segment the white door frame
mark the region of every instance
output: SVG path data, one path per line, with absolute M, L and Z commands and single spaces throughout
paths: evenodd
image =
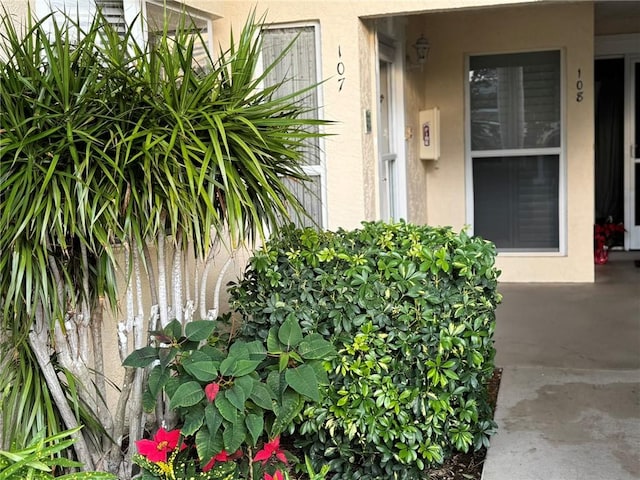
M 637 147 L 634 155 L 635 131 L 635 109 L 636 103 L 635 94 L 635 81 L 639 80 L 634 78 L 635 63 L 640 62 L 640 34 L 623 34 L 619 35 L 599 36 L 595 38 L 595 58 L 616 57 L 625 57 L 625 82 L 624 143 L 623 147 L 624 161 L 624 224 L 626 229 L 624 246 L 625 250 L 634 249 L 640 249 L 640 225 L 635 226 L 635 201 L 636 195 L 640 195 L 640 186 L 635 183 L 635 164 L 640 163 L 640 159 L 634 156 L 640 154 Z
M 395 46 L 396 42 L 378 32 L 376 44 L 376 102 L 378 125 L 378 167 L 380 210 L 379 215 L 382 220 L 398 220 L 407 218 L 407 196 L 406 161 L 404 135 L 405 125 L 404 121 L 403 64 L 403 58 L 402 49 Z M 381 94 L 380 63 L 386 62 L 390 68 L 389 77 L 389 127 L 389 154 L 383 154 L 380 142 L 382 125 L 381 110 L 379 99 Z M 389 169 L 393 165 L 393 185 L 389 184 Z
M 636 127 L 635 122 L 637 117 L 636 108 L 639 100 L 635 98 L 636 92 L 636 84 L 640 79 L 635 78 L 636 70 L 636 64 L 640 64 L 640 53 L 625 56 L 625 131 L 624 135 L 625 181 L 626 188 L 625 203 L 625 228 L 627 232 L 625 244 L 625 249 L 640 249 L 640 223 L 635 220 L 640 216 L 640 212 L 636 212 L 636 197 L 640 195 L 640 186 L 637 181 L 636 170 L 640 164 L 640 146 L 636 142 L 640 143 L 640 139 L 635 138 Z

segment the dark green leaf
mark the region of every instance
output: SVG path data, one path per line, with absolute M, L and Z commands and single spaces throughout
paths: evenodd
M 158 353 L 158 349 L 148 346 L 149 347 L 144 347 L 131 353 L 128 357 L 126 357 L 123 363 L 124 366 L 142 368 L 149 366 L 152 362 L 159 359 Z
M 225 376 L 234 376 L 236 377 L 246 375 L 253 372 L 261 362 L 261 360 L 249 360 L 249 354 L 245 348 L 240 351 L 236 350 L 229 354 L 227 358 L 221 362 L 219 369 L 221 374 Z
M 238 410 L 226 397 L 225 392 L 220 392 L 216 397 L 214 401 L 215 406 L 218 410 L 221 416 L 227 421 L 231 423 L 234 423 L 238 421 Z
M 204 426 L 196 433 L 195 440 L 196 448 L 198 456 L 201 460 L 201 462 L 205 464 L 224 449 L 224 442 L 220 431 L 215 434 L 210 433 L 206 426 Z
M 189 409 L 184 418 L 184 422 L 181 428 L 181 434 L 186 437 L 194 435 L 203 424 L 205 413 L 204 409 L 200 406 L 196 406 Z
M 177 320 L 175 319 L 170 322 L 164 327 L 163 332 L 170 338 L 174 340 L 172 341 L 177 341 L 182 335 L 182 324 Z
M 196 321 L 192 321 L 186 324 L 185 329 L 185 335 L 188 340 L 193 341 L 202 341 L 207 339 L 213 332 L 215 328 L 215 322 L 206 320 L 198 320 Z
M 256 382 L 251 393 L 250 398 L 255 404 L 264 409 L 269 410 L 273 410 L 273 393 L 266 385 L 262 383 Z
M 247 430 L 243 421 L 236 421 L 238 422 L 231 423 L 223 422 L 223 434 L 224 448 L 229 452 L 236 452 L 246 440 L 247 434 Z
M 337 354 L 332 344 L 326 340 L 318 333 L 314 333 L 305 337 L 298 346 L 297 351 L 303 359 L 310 360 L 328 360 L 332 358 Z
M 289 386 L 300 394 L 305 396 L 316 402 L 320 400 L 318 383 L 316 378 L 314 369 L 307 365 L 300 365 L 299 367 L 285 370 L 285 378 Z
M 248 430 L 250 434 L 253 446 L 255 446 L 263 432 L 264 426 L 264 420 L 262 415 L 254 414 L 248 414 L 245 419 L 245 423 Z
M 282 402 L 276 413 L 277 416 L 271 428 L 270 437 L 273 438 L 283 432 L 290 424 L 297 415 L 301 412 L 304 405 L 304 401 L 301 395 L 291 390 L 286 390 L 282 396 Z
M 181 407 L 190 407 L 196 404 L 205 398 L 205 394 L 200 384 L 194 381 L 189 381 L 179 386 L 175 392 L 171 397 L 170 401 L 169 408 L 174 409 Z
M 284 345 L 289 348 L 294 348 L 301 342 L 302 338 L 302 331 L 300 326 L 298 322 L 294 317 L 290 316 L 283 323 L 278 330 L 278 340 Z
M 274 326 L 269 330 L 267 338 L 267 348 L 269 353 L 274 354 L 278 354 L 283 350 L 285 346 L 280 343 L 278 339 L 278 328 Z
M 213 361 L 199 361 L 193 363 L 189 362 L 188 364 L 186 361 L 183 365 L 185 371 L 201 382 L 210 382 L 214 380 L 218 377 L 218 371 L 216 365 Z
M 207 427 L 209 431 L 212 435 L 215 435 L 222 424 L 223 418 L 218 409 L 213 403 L 208 403 L 205 409 L 205 419 Z
M 162 369 L 160 365 L 156 365 L 149 373 L 148 382 L 148 388 L 153 398 L 156 398 L 157 396 L 162 390 L 166 384 L 170 377 L 169 373 L 166 369 Z

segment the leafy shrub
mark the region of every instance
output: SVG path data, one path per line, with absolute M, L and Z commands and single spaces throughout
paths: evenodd
M 328 392 L 322 403 L 304 409 L 301 428 L 306 446 L 316 465 L 328 461 L 337 479 L 420 478 L 420 472 L 443 461 L 453 450 L 463 451 L 488 445 L 488 438 L 496 429 L 487 400 L 487 382 L 493 374 L 495 309 L 501 298 L 496 289 L 499 272 L 494 268 L 495 248 L 492 243 L 444 228 L 376 222 L 353 231 L 323 232 L 289 229 L 272 238 L 250 261 L 244 279 L 230 288 L 233 306 L 247 318 L 242 331 L 247 338 L 265 338 L 271 327 L 298 318 L 305 333 L 319 333 L 333 342 L 339 354 L 332 362 Z
M 334 347 L 319 334 L 304 335 L 296 319 L 290 318 L 278 326 L 271 327 L 264 340 L 245 341 L 221 338 L 213 334 L 218 322 L 206 320 L 188 322 L 184 327 L 175 319 L 162 330 L 151 333 L 155 344 L 135 351 L 125 359 L 124 366 L 143 368 L 152 366 L 143 398 L 145 410 L 153 413 L 162 394 L 169 400 L 169 409 L 177 413 L 180 427 L 168 432 L 161 427 L 152 439 L 136 441 L 138 453 L 132 458 L 144 471 L 144 479 L 174 479 L 179 478 L 234 479 L 258 474 L 275 475 L 287 461 L 284 451 L 280 449 L 280 433 L 293 433 L 293 420 L 311 403 L 320 401 L 320 385 L 329 382 L 323 362 L 335 356 Z

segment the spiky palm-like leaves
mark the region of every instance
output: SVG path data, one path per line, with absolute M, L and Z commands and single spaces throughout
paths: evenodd
M 152 48 L 137 44 L 130 35 L 120 36 L 100 15 L 82 35 L 75 35 L 81 26 L 67 18 L 62 25 L 53 18 L 28 22 L 25 32 L 16 30 L 7 11 L 1 21 L 5 34 L 0 47 L 0 308 L 2 352 L 0 386 L 5 440 L 16 428 L 37 430 L 54 411 L 59 418 L 46 428 L 74 428 L 81 405 L 100 414 L 108 434 L 140 436 L 140 428 L 123 433 L 124 425 L 140 422 L 132 409 L 114 419 L 90 385 L 104 381 L 92 371 L 101 357 L 100 340 L 102 297 L 116 307 L 117 290 L 115 245 L 123 245 L 128 253 L 126 277 L 129 281 L 140 262 L 150 270 L 147 247 L 154 244 L 162 252 L 167 234 L 178 251 L 192 248 L 198 258 L 207 258 L 214 238 L 224 233 L 234 245 L 287 218 L 287 208 L 300 206 L 284 184 L 283 177 L 305 178 L 300 166 L 302 149 L 323 122 L 301 118 L 300 93 L 278 98 L 277 87 L 261 88 L 262 77 L 256 70 L 260 53 L 259 23 L 250 20 L 237 41 L 214 62 L 195 66 L 194 45 L 199 41 L 186 20 L 177 32 L 159 32 Z M 37 363 L 51 396 L 44 400 L 32 389 L 19 396 L 6 394 L 17 372 L 25 372 L 23 362 Z M 92 468 L 91 445 L 74 444 L 80 460 Z M 64 383 L 51 365 L 60 365 L 74 381 Z M 141 339 L 142 324 L 135 324 L 136 338 Z M 31 434 L 21 431 L 22 440 L 27 441 Z M 44 22 L 54 25 L 50 35 Z

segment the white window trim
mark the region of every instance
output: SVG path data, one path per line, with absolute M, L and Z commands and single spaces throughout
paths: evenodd
M 161 0 L 123 0 L 125 15 L 125 19 L 128 24 L 135 21 L 137 31 L 133 34 L 136 41 L 144 40 L 149 40 L 148 21 L 142 22 L 136 21 L 136 15 L 142 14 L 141 18 L 148 19 L 148 5 L 152 5 L 157 8 L 178 14 L 185 12 L 192 18 L 200 21 L 205 22 L 207 45 L 210 55 L 215 59 L 216 50 L 214 49 L 213 36 L 213 22 L 212 18 L 213 14 L 208 14 L 203 11 L 175 1 Z
M 509 156 L 517 152 L 517 156 L 551 154 L 559 155 L 559 187 L 558 210 L 559 243 L 557 251 L 542 251 L 518 250 L 510 249 L 506 250 L 498 249 L 499 255 L 503 257 L 562 257 L 567 255 L 567 234 L 568 230 L 567 209 L 567 170 L 566 147 L 567 124 L 566 111 L 566 54 L 563 48 L 555 49 L 538 49 L 502 52 L 476 53 L 465 55 L 465 119 L 464 124 L 465 146 L 465 201 L 467 230 L 470 235 L 474 235 L 474 203 L 473 174 L 473 157 Z M 561 125 L 560 146 L 552 148 L 471 151 L 471 112 L 470 99 L 471 95 L 469 78 L 470 70 L 470 59 L 474 56 L 487 56 L 501 54 L 539 52 L 544 51 L 560 51 L 560 117 Z
M 318 111 L 317 118 L 324 119 L 324 108 L 323 89 L 321 84 L 323 76 L 322 71 L 321 38 L 321 30 L 319 21 L 276 23 L 265 25 L 264 30 L 306 28 L 311 26 L 314 30 L 314 35 L 316 59 L 316 75 Z M 302 169 L 305 174 L 309 176 L 318 176 L 320 180 L 321 204 L 321 216 L 322 224 L 318 226 L 322 228 L 327 228 L 328 223 L 327 186 L 327 181 L 325 143 L 324 137 L 318 137 L 318 165 L 303 165 Z M 258 62 L 257 69 L 261 72 L 264 68 L 261 55 Z M 322 135 L 325 131 L 324 126 L 320 125 L 319 130 Z

